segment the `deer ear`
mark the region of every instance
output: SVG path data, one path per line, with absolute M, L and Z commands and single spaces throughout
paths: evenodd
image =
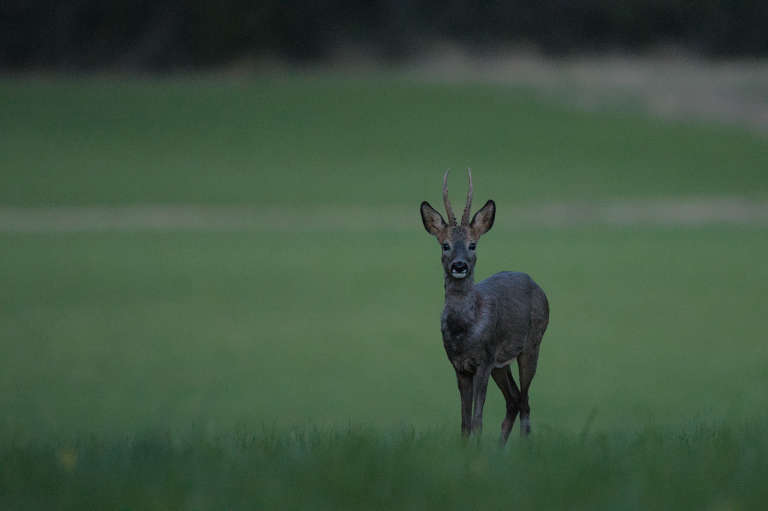
M 420 210 L 423 223 L 426 230 L 429 233 L 436 236 L 444 230 L 447 226 L 443 218 L 438 211 L 433 208 L 428 202 L 425 201 L 421 203 Z
M 470 228 L 476 238 L 478 238 L 490 230 L 494 222 L 496 209 L 494 200 L 489 200 L 482 208 L 475 213 L 470 224 Z

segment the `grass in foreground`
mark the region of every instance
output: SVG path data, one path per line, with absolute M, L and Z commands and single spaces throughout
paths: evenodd
M 513 437 L 507 447 L 500 450 L 487 432 L 483 443 L 465 442 L 451 434 L 404 432 L 383 434 L 358 429 L 235 434 L 217 438 L 150 434 L 121 439 L 83 437 L 68 441 L 26 442 L 5 437 L 0 442 L 0 508 L 13 509 L 370 509 L 500 509 L 505 507 L 548 509 L 758 509 L 768 500 L 768 430 L 764 421 L 750 424 L 712 426 L 692 425 L 681 433 L 652 428 L 632 434 L 560 434 L 549 430 L 525 440 Z

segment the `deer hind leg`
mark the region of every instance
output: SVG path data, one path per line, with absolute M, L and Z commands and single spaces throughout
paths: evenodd
M 502 445 L 506 443 L 514 423 L 519 411 L 520 399 L 520 392 L 514 380 L 510 367 L 508 365 L 502 368 L 495 368 L 492 372 L 492 377 L 501 391 L 506 401 L 506 415 L 501 427 L 501 436 L 500 441 Z
M 529 352 L 522 353 L 517 359 L 520 377 L 520 416 L 521 436 L 527 436 L 531 430 L 530 421 L 529 390 L 531 383 L 536 371 L 537 364 L 539 353 L 539 345 L 534 345 Z

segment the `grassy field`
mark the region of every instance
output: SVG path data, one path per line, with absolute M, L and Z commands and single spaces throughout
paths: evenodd
M 145 435 L 119 440 L 82 439 L 71 444 L 43 442 L 3 449 L 4 509 L 356 509 L 499 509 L 511 506 L 544 509 L 762 509 L 768 494 L 765 484 L 767 446 L 764 422 L 735 427 L 697 428 L 683 431 L 650 429 L 639 435 L 569 435 L 549 433 L 535 436 L 525 442 L 514 442 L 504 451 L 491 442 L 465 444 L 443 432 L 418 433 L 403 431 L 380 434 L 365 430 L 301 431 L 292 434 L 268 432 L 236 432 L 217 439 L 195 436 L 180 439 L 167 435 Z
M 658 121 L 624 113 L 585 113 L 538 101 L 533 93 L 501 86 L 431 84 L 381 76 L 362 78 L 307 76 L 217 80 L 7 79 L 0 81 L 0 466 L 0 507 L 7 509 L 218 509 L 459 508 L 476 507 L 741 509 L 758 508 L 768 499 L 768 417 L 765 412 L 768 366 L 766 296 L 768 239 L 764 225 L 716 222 L 699 225 L 581 225 L 534 228 L 503 214 L 505 207 L 550 202 L 733 196 L 764 200 L 768 189 L 768 144 L 764 137 L 731 128 Z M 423 198 L 438 206 L 441 172 L 454 167 L 452 195 L 458 203 L 465 190 L 459 168 L 474 169 L 476 204 L 493 197 L 500 211 L 499 222 L 479 246 L 478 278 L 505 269 L 528 271 L 550 296 L 552 315 L 532 393 L 533 438 L 496 449 L 503 402 L 495 388 L 490 390 L 482 442 L 465 444 L 458 437 L 458 392 L 438 334 L 443 291 L 438 248 L 422 229 L 417 206 Z M 276 220 L 247 228 L 153 228 L 24 231 L 3 227 L 3 211 L 26 212 L 149 205 L 272 208 Z M 320 223 L 311 217 L 317 210 L 330 211 Z

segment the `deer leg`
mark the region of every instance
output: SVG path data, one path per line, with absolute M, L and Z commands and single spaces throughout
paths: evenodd
M 521 389 L 520 412 L 521 436 L 526 436 L 531 432 L 530 421 L 530 410 L 528 394 L 531 382 L 535 374 L 539 352 L 538 345 L 531 351 L 520 355 L 517 360 L 519 369 Z
M 501 436 L 500 441 L 502 445 L 506 443 L 514 423 L 519 411 L 520 392 L 514 380 L 510 367 L 508 365 L 502 368 L 494 368 L 491 375 L 504 396 L 506 403 L 506 415 L 501 427 Z
M 482 431 L 482 420 L 483 410 L 486 398 L 487 387 L 491 372 L 490 368 L 479 367 L 475 373 L 472 380 L 472 399 L 473 405 L 471 431 L 479 435 Z
M 456 371 L 457 379 L 461 402 L 461 430 L 463 436 L 468 436 L 471 431 L 472 409 L 472 375 L 470 375 Z

